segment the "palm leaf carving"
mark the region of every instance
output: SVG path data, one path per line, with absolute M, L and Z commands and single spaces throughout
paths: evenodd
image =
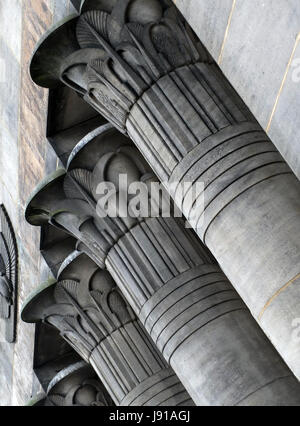
M 82 197 L 80 193 L 79 193 L 78 189 L 75 184 L 74 181 L 78 183 L 89 195 L 92 194 L 92 173 L 87 170 L 83 169 L 76 169 L 71 171 L 67 177 L 64 182 L 64 190 L 67 197 L 72 199 L 73 198 L 77 199 Z
M 92 10 L 93 11 L 86 12 L 78 21 L 76 33 L 78 42 L 81 48 L 99 48 L 99 42 L 93 31 L 95 31 L 104 38 L 108 40 L 108 21 L 110 17 L 108 13 L 102 11 Z
M 74 300 L 78 301 L 79 297 L 79 288 L 80 284 L 78 282 L 70 280 L 66 280 L 61 282 L 60 283 L 60 284 L 63 288 Z
M 17 245 L 16 240 L 11 222 L 4 206 L 0 205 L 0 270 L 0 318 L 7 320 L 6 327 L 6 338 L 8 342 L 13 343 L 15 339 L 15 308 L 16 300 L 17 282 L 18 260 Z

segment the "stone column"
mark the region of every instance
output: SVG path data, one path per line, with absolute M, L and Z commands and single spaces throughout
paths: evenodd
M 202 240 L 210 249 L 254 316 L 297 377 L 300 378 L 300 344 L 296 329 L 300 316 L 300 214 L 300 187 L 298 181 L 263 130 L 169 0 L 122 0 L 107 2 L 85 0 L 81 16 L 70 20 L 52 32 L 40 45 L 32 61 L 31 74 L 36 83 L 50 88 L 61 82 L 73 88 L 122 132 L 130 136 L 190 222 Z M 201 209 L 188 199 L 190 188 L 196 182 L 204 182 L 205 204 Z M 186 193 L 179 195 L 176 191 L 179 185 L 186 183 Z
M 166 363 L 156 349 L 150 338 L 130 308 L 123 299 L 107 271 L 101 271 L 97 265 L 84 254 L 75 251 L 66 260 L 60 269 L 58 281 L 52 280 L 40 286 L 25 304 L 22 313 L 22 319 L 26 322 L 32 323 L 42 321 L 52 325 L 58 329 L 63 337 L 82 357 L 85 361 L 91 364 L 117 406 L 141 406 L 145 405 L 188 406 L 194 404 L 174 372 Z
M 104 126 L 95 138 L 86 137 L 73 149 L 68 162 L 68 173 L 60 172 L 44 182 L 33 196 L 25 213 L 30 224 L 40 225 L 48 221 L 54 225 L 65 229 L 79 240 L 78 248 L 86 253 L 102 268 L 106 267 L 157 346 L 198 405 L 253 405 L 300 404 L 299 385 L 252 317 L 250 313 L 211 255 L 190 229 L 186 229 L 183 219 L 172 217 L 150 217 L 134 216 L 132 210 L 132 196 L 127 199 L 119 186 L 119 176 L 127 175 L 128 183 L 138 182 L 148 187 L 156 181 L 142 157 L 126 137 L 121 138 L 112 127 Z M 128 214 L 123 217 L 100 217 L 101 207 L 98 185 L 108 181 L 115 184 L 118 189 L 116 196 L 116 212 L 124 211 L 124 206 Z
M 46 396 L 44 395 L 40 397 L 38 396 L 29 403 L 30 406 L 114 406 L 113 402 L 103 385 L 90 365 L 83 361 L 81 361 L 70 365 L 57 373 L 50 383 L 47 390 Z

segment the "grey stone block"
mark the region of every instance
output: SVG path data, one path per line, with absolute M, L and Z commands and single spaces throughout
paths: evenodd
M 300 12 L 299 2 L 295 0 L 270 0 L 266 1 L 256 0 L 237 1 L 224 50 L 221 66 L 222 70 L 232 83 L 245 102 L 250 108 L 259 121 L 263 128 L 267 127 L 274 104 L 299 30 Z
M 296 50 L 284 85 L 279 98 L 278 102 L 271 124 L 269 131 L 270 136 L 281 153 L 300 180 L 300 125 L 299 121 L 300 101 L 300 42 L 298 42 L 298 46 Z
M 9 0 L 9 6 L 7 3 L 3 2 L 0 3 L 0 20 L 1 24 L 0 29 L 0 37 L 4 40 L 14 56 L 19 63 L 21 59 L 21 42 L 22 20 L 22 0 Z M 5 59 L 4 51 L 1 48 L 0 53 L 0 58 Z
M 4 66 L 4 81 L 0 81 L 0 109 L 1 127 L 6 127 L 15 139 L 15 143 L 17 143 L 18 135 L 19 113 L 20 85 L 20 75 L 21 69 L 20 64 L 9 47 L 4 39 L 0 37 L 0 47 L 2 63 L 1 65 Z
M 197 34 L 216 61 L 219 59 L 228 22 L 233 4 L 232 0 L 177 0 L 175 4 L 183 14 L 191 26 Z

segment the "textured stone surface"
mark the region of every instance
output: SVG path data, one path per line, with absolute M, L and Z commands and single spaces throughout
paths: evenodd
M 274 0 L 263 1 L 258 0 L 237 1 L 232 17 L 232 19 L 222 57 L 221 67 L 225 74 L 234 85 L 246 103 L 258 119 L 263 128 L 267 127 L 276 98 L 300 28 L 300 6 L 298 1 Z M 279 27 L 279 31 L 273 30 Z
M 0 65 L 1 69 L 0 90 L 0 164 L 1 171 L 0 182 L 0 200 L 5 206 L 12 221 L 16 234 L 18 230 L 18 216 L 17 211 L 19 190 L 18 181 L 18 129 L 20 78 L 21 42 L 21 5 L 19 1 L 12 1 L 9 8 L 3 1 L 0 5 Z M 0 339 L 0 405 L 10 405 L 12 399 L 13 383 L 14 345 L 5 343 L 5 331 L 4 324 L 1 322 Z
M 39 233 L 26 224 L 24 217 L 24 206 L 34 186 L 44 175 L 56 168 L 57 160 L 46 141 L 47 92 L 32 84 L 28 71 L 28 65 L 35 45 L 43 33 L 54 23 L 74 10 L 69 0 L 2 0 L 0 4 L 0 164 L 1 171 L 0 182 L 0 200 L 5 206 L 10 216 L 17 236 L 20 261 L 19 268 L 20 278 L 18 306 L 19 310 L 29 291 L 39 283 L 40 270 Z M 4 342 L 3 336 L 4 328 L 0 325 L 0 405 L 24 405 L 31 398 L 33 378 L 32 374 L 34 327 L 18 322 L 16 345 L 10 345 Z
M 222 49 L 224 37 L 228 23 L 232 8 L 232 0 L 175 0 L 174 2 L 179 9 L 183 12 L 185 17 L 196 32 L 216 61 L 218 60 Z
M 299 355 L 300 347 L 294 336 L 293 323 L 300 316 L 299 306 L 292 295 L 299 280 L 299 209 L 300 189 L 299 182 L 255 118 L 199 42 L 195 40 L 174 8 L 164 3 L 161 10 L 157 9 L 157 0 L 145 4 L 138 17 L 132 17 L 133 3 L 124 3 L 125 21 L 117 2 L 110 14 L 93 9 L 93 4 L 87 0 L 81 17 L 67 21 L 43 41 L 31 64 L 31 74 L 36 83 L 49 88 L 63 80 L 83 96 L 85 100 L 119 129 L 133 140 L 205 244 L 210 248 L 224 271 L 296 376 L 300 377 Z M 204 183 L 204 202 L 201 206 L 189 197 L 195 183 Z M 146 24 L 148 17 L 154 15 L 157 22 L 149 33 Z M 121 55 L 116 46 L 124 40 L 128 41 Z M 177 187 L 186 183 L 183 195 L 177 192 Z M 275 306 L 277 322 L 271 318 Z M 120 31 L 110 31 L 114 24 Z M 137 31 L 135 24 L 137 20 L 140 24 Z M 108 60 L 113 68 L 106 66 Z M 107 25 L 101 25 L 104 18 Z M 133 48 L 137 55 L 131 54 Z
M 293 65 L 289 68 L 283 88 L 269 129 L 269 136 L 275 141 L 283 156 L 293 168 L 300 179 L 300 137 L 299 122 L 300 100 L 300 35 L 299 39 L 292 63 Z
M 241 0 L 224 1 L 212 0 L 173 0 L 214 57 L 220 64 L 222 70 L 250 108 L 262 126 L 270 131 L 270 135 L 274 143 L 296 174 L 300 179 L 300 163 L 299 159 L 300 145 L 300 131 L 297 122 L 296 112 L 300 97 L 299 83 L 292 82 L 293 64 L 295 60 L 300 60 L 299 44 L 300 38 L 300 4 L 298 0 Z M 220 51 L 220 43 L 223 47 Z
M 244 97 L 253 111 L 257 111 L 258 119 L 265 125 L 275 106 L 275 112 L 270 123 L 270 133 L 276 144 L 295 170 L 299 170 L 299 132 L 297 124 L 297 106 L 299 106 L 299 87 L 292 80 L 292 69 L 288 64 L 299 29 L 299 2 L 295 0 L 286 2 L 281 1 L 260 2 L 257 8 L 252 0 L 243 0 L 234 7 L 230 26 L 225 25 L 230 16 L 230 2 L 210 0 L 206 2 L 202 1 L 177 0 L 177 5 L 183 9 L 188 6 L 191 21 L 202 9 L 207 15 L 204 26 L 201 16 L 194 20 L 193 25 L 208 48 L 213 50 L 213 57 L 218 58 L 222 49 L 221 34 L 224 29 L 224 49 L 222 53 L 222 62 L 228 67 L 226 72 L 230 80 Z M 19 236 L 19 245 L 23 263 L 20 267 L 23 276 L 20 297 L 20 303 L 39 280 L 40 261 L 37 250 L 39 239 L 38 233 L 24 223 L 23 205 L 36 182 L 47 172 L 54 168 L 56 163 L 51 153 L 46 149 L 45 136 L 46 97 L 44 92 L 34 88 L 31 95 L 25 96 L 24 104 L 21 109 L 22 128 L 18 127 L 19 109 L 20 69 L 21 47 L 20 39 L 21 17 L 21 1 L 11 0 L 7 9 L 3 0 L 0 5 L 0 51 L 5 52 L 8 74 L 16 78 L 15 85 L 0 83 L 2 96 L 0 100 L 1 134 L 0 158 L 2 171 L 5 166 L 5 172 L 0 175 L 0 198 L 6 205 Z M 11 400 L 8 390 L 12 390 L 14 384 L 14 403 L 23 404 L 30 396 L 32 377 L 26 379 L 26 373 L 31 367 L 33 333 L 30 326 L 19 326 L 21 337 L 15 349 L 15 364 L 16 376 L 13 380 L 11 372 L 13 357 L 12 348 L 1 345 L 0 351 L 7 353 L 0 377 L 0 405 L 7 405 Z M 42 32 L 71 8 L 64 0 L 48 1 L 24 1 L 25 7 L 23 37 L 24 47 L 22 92 L 31 90 L 32 84 L 26 74 L 26 68 L 31 51 L 25 49 L 28 43 L 32 48 Z M 252 43 L 251 37 L 256 31 L 256 20 L 261 38 Z M 286 68 L 288 72 L 282 90 L 280 88 Z M 300 57 L 299 47 L 294 53 L 293 58 Z M 215 39 L 209 28 L 217 28 Z M 247 38 L 245 42 L 239 35 L 245 31 Z M 40 112 L 35 120 L 36 102 Z M 264 24 L 268 29 L 268 40 L 264 31 Z M 248 75 L 249 63 L 251 79 L 247 81 Z M 236 31 L 231 35 L 231 23 Z M 20 176 L 16 173 L 20 161 Z M 284 17 L 290 17 L 288 26 Z M 278 103 L 274 103 L 280 90 Z M 202 28 L 197 28 L 198 18 Z M 272 92 L 269 80 L 273 85 L 274 93 Z M 230 49 L 226 47 L 227 40 L 230 44 Z M 234 62 L 229 58 L 232 54 L 234 58 Z M 236 10 L 240 14 L 235 18 Z M 295 299 L 291 290 L 291 298 Z M 15 25 L 14 31 L 9 30 Z M 238 18 L 240 22 L 233 23 Z M 205 31 L 199 32 L 205 26 Z M 34 115 L 28 112 L 34 110 Z M 29 167 L 24 167 L 25 161 Z M 238 69 L 234 68 L 238 62 Z M 5 153 L 3 148 L 5 140 Z

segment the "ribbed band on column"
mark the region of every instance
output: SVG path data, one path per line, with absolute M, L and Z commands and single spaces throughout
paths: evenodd
M 197 404 L 202 405 L 234 405 L 247 400 L 250 405 L 262 387 L 266 388 L 261 401 L 263 405 L 272 405 L 280 392 L 282 404 L 299 404 L 296 379 L 291 379 L 291 374 L 263 333 L 256 324 L 249 311 L 218 265 L 209 260 L 203 253 L 203 246 L 193 239 L 191 232 L 178 224 L 175 218 L 152 218 L 136 226 L 124 235 L 109 252 L 105 264 L 155 343 Z M 177 237 L 182 244 L 176 244 Z
M 146 157 L 149 163 L 159 176 L 162 181 L 167 181 L 177 164 L 192 150 L 208 137 L 219 132 L 223 128 L 247 121 L 257 122 L 229 84 L 225 82 L 219 69 L 214 65 L 200 63 L 182 67 L 161 78 L 145 92 L 132 108 L 126 124 L 128 133 Z
M 188 396 L 186 391 L 182 384 L 178 379 L 173 370 L 169 368 L 158 373 L 147 379 L 137 386 L 120 402 L 120 406 L 193 406 L 194 404 L 191 398 Z
M 158 290 L 175 277 L 189 270 L 198 265 L 213 262 L 211 258 L 190 230 L 185 229 L 183 221 L 172 217 L 168 218 L 151 218 L 146 220 L 133 228 L 122 237 L 117 242 L 108 254 L 106 265 L 111 274 L 117 281 L 127 299 L 138 314 L 143 306 Z
M 171 194 L 179 204 L 183 206 L 183 212 L 187 218 L 193 217 L 195 221 L 195 227 L 201 238 L 205 241 L 206 231 L 218 214 L 221 211 L 240 195 L 254 186 L 271 178 L 284 174 L 292 174 L 288 166 L 262 129 L 257 125 L 250 123 L 243 123 L 238 125 L 228 127 L 217 134 L 209 137 L 189 153 L 174 170 L 169 182 Z M 193 200 L 193 204 L 187 202 L 192 187 L 197 182 L 202 182 L 204 186 L 204 205 L 202 210 L 194 206 L 197 200 Z M 184 193 L 182 199 L 176 200 L 176 191 L 178 184 L 188 183 L 190 186 L 184 186 Z
M 219 318 L 232 312 L 246 308 L 240 297 L 235 291 L 217 265 L 203 265 L 182 274 L 170 281 L 153 296 L 143 307 L 141 311 L 140 318 L 145 327 L 162 353 L 170 364 L 171 358 L 178 346 L 182 345 L 194 334 L 198 332 L 201 328 Z

